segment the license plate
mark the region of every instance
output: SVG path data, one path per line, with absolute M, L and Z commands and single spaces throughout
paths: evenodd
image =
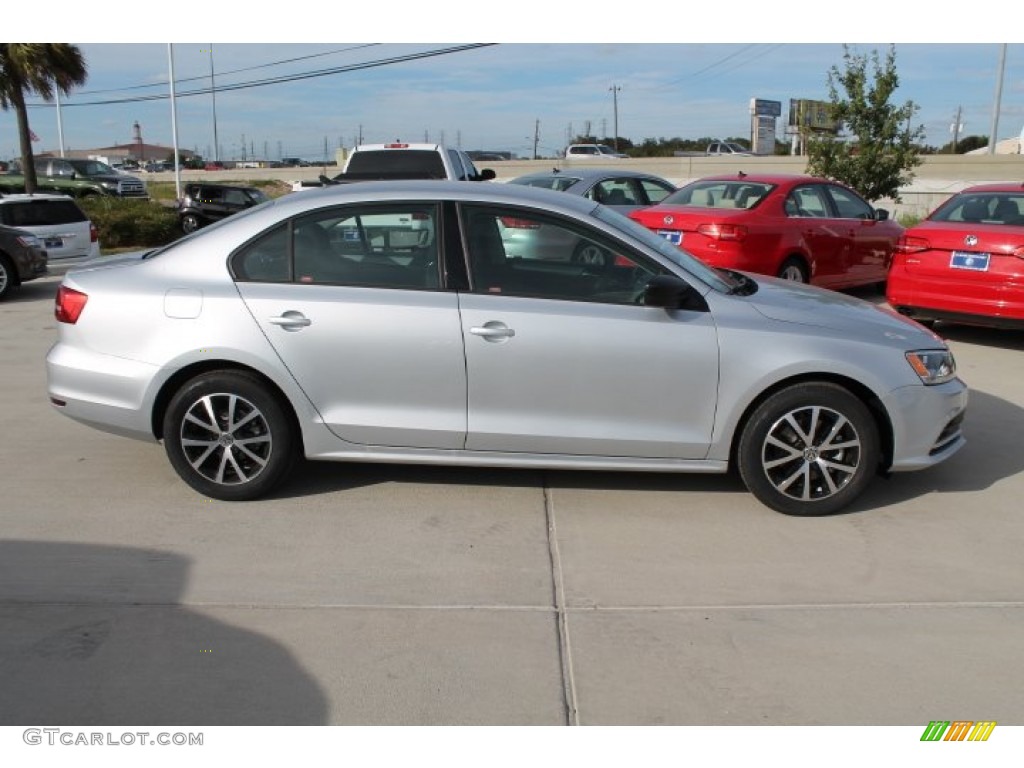
M 977 271 L 987 271 L 989 265 L 990 253 L 976 253 L 960 251 L 954 251 L 951 256 L 950 267 L 956 269 L 961 269 Z
M 680 245 L 683 240 L 683 234 L 681 231 L 665 230 L 658 230 L 657 234 L 675 245 Z
M 58 237 L 56 238 L 44 238 L 44 248 L 59 248 L 63 247 L 63 240 Z

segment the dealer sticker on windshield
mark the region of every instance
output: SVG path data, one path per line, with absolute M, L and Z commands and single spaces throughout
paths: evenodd
M 979 271 L 987 271 L 989 265 L 990 253 L 977 253 L 961 251 L 953 251 L 950 263 L 951 268 Z
M 683 234 L 681 231 L 673 230 L 658 230 L 657 234 L 675 245 L 680 245 L 683 239 Z

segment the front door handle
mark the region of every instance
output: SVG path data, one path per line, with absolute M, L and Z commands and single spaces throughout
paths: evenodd
M 503 323 L 491 321 L 481 326 L 471 327 L 468 331 L 472 334 L 493 342 L 505 341 L 510 338 L 515 336 L 515 331 L 507 326 Z
M 287 331 L 296 331 L 300 329 L 311 325 L 311 321 L 300 312 L 294 311 L 287 311 L 278 316 L 268 318 L 268 322 L 281 327 Z

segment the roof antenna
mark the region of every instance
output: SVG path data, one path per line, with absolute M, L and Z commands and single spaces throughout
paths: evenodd
M 743 171 L 742 170 L 738 172 L 738 178 L 742 179 L 746 178 L 747 174 Z

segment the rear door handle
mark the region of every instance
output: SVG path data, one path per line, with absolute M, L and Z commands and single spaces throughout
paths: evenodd
M 296 331 L 300 329 L 311 325 L 311 321 L 300 312 L 296 311 L 287 311 L 278 316 L 268 318 L 269 323 L 279 326 L 288 331 Z

